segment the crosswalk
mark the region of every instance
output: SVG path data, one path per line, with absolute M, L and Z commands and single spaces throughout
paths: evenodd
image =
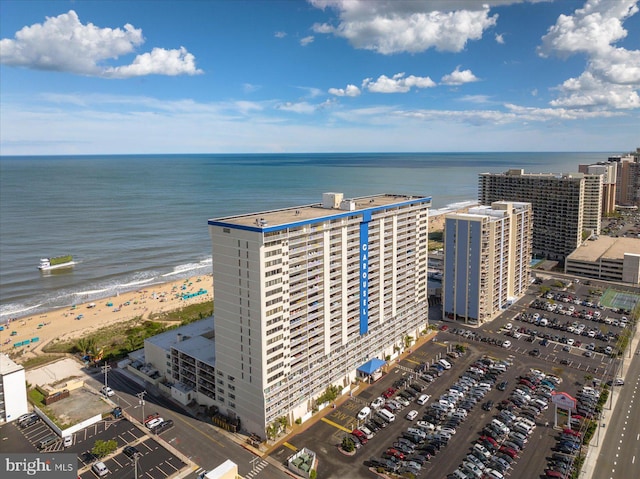
M 260 473 L 262 469 L 264 469 L 268 464 L 265 460 L 261 460 L 261 461 L 254 465 L 253 469 L 248 473 L 243 476 L 250 479 L 254 477 Z
M 257 476 L 264 468 L 268 466 L 268 462 L 263 459 L 258 462 L 250 461 L 254 463 L 253 464 L 252 470 L 241 477 L 251 479 Z M 194 473 L 198 479 L 202 479 L 208 471 L 204 467 L 200 467 L 194 471 Z

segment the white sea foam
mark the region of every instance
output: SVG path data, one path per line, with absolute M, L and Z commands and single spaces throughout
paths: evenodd
M 91 290 L 83 291 L 79 291 L 72 294 L 75 296 L 88 296 L 95 295 L 107 292 L 113 289 L 111 288 L 104 288 L 100 289 Z
M 148 278 L 134 281 L 127 283 L 122 284 L 118 286 L 118 289 L 126 289 L 145 284 L 147 284 L 156 280 L 155 276 Z
M 162 277 L 166 277 L 180 275 L 200 269 L 208 267 L 212 264 L 212 258 L 208 258 L 196 263 L 188 263 L 174 267 L 173 271 L 161 275 Z
M 23 316 L 30 311 L 41 307 L 42 303 L 37 304 L 29 306 L 24 305 L 20 303 L 16 303 L 14 304 L 0 305 L 0 319 L 5 319 L 16 316 Z

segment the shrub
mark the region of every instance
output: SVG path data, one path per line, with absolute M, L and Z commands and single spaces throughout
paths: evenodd
M 342 441 L 341 446 L 342 449 L 346 452 L 353 452 L 355 449 L 355 445 L 353 440 L 347 436 L 345 436 Z

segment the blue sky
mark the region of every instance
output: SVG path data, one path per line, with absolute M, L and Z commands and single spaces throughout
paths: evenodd
M 419 151 L 628 151 L 640 146 L 640 19 L 638 0 L 452 0 L 124 1 L 0 1 L 0 155 L 176 153 Z

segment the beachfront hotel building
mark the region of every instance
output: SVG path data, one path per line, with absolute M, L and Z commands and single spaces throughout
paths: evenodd
M 585 200 L 588 204 L 587 212 L 589 231 L 600 230 L 600 218 L 594 215 L 592 205 L 594 201 L 601 202 L 598 192 L 598 188 L 602 189 L 602 183 L 597 181 L 587 181 L 586 175 L 581 173 L 558 174 L 544 173 L 538 174 L 526 173 L 521 169 L 511 169 L 504 173 L 481 173 L 479 179 L 479 202 L 483 205 L 489 205 L 497 201 L 514 201 L 531 203 L 533 212 L 533 254 L 538 257 L 562 261 L 583 242 L 585 207 Z
M 530 282 L 530 268 L 532 241 L 532 208 L 530 203 L 498 201 L 491 205 L 471 208 L 467 213 L 446 214 L 444 236 L 445 251 L 443 285 L 443 318 L 458 320 L 471 325 L 482 324 L 493 319 L 525 292 Z
M 387 194 L 347 199 L 340 193 L 324 193 L 322 203 L 209 220 L 215 284 L 215 360 L 216 378 L 224 378 L 216 383 L 216 404 L 227 414 L 241 419 L 243 429 L 261 435 L 270 424 L 284 416 L 292 423 L 298 419 L 305 420 L 312 415 L 316 399 L 331 385 L 344 389 L 359 375 L 358 368 L 371 360 L 381 363 L 401 350 L 428 325 L 427 283 L 428 215 L 431 197 Z

